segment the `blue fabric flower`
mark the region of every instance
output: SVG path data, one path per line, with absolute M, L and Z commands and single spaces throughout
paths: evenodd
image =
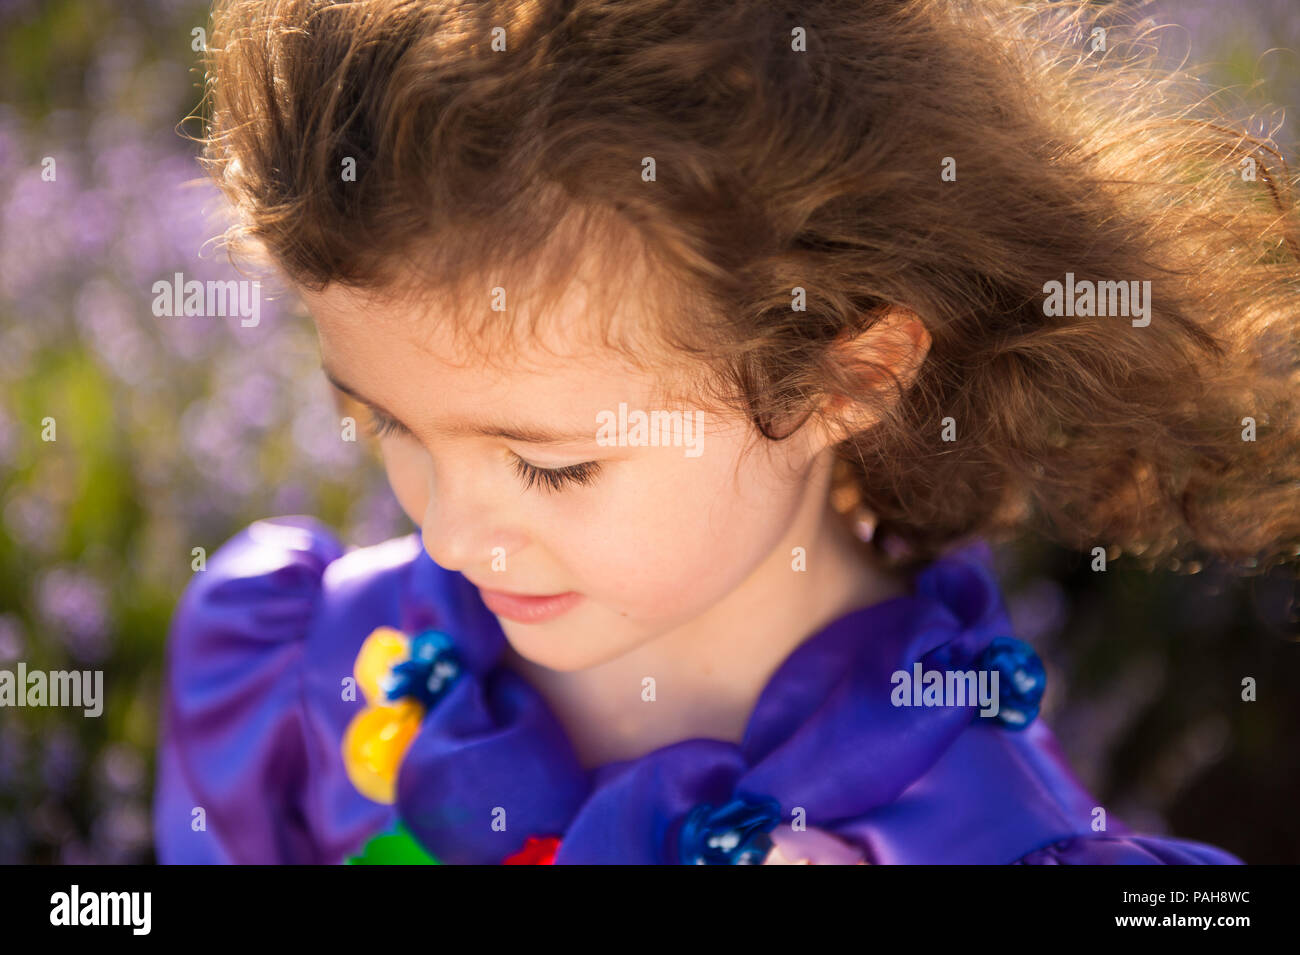
M 996 637 L 980 655 L 980 669 L 999 673 L 998 713 L 989 717 L 1008 729 L 1023 730 L 1037 717 L 1041 701 L 1045 691 L 1046 673 L 1040 658 L 1029 644 L 1011 637 Z
M 706 804 L 697 805 L 684 820 L 678 838 L 680 864 L 752 865 L 763 863 L 773 845 L 769 834 L 781 819 L 780 805 L 773 799 L 750 801 L 744 798 L 736 798 L 719 808 Z
M 463 668 L 450 637 L 441 631 L 427 630 L 412 639 L 409 658 L 394 666 L 390 677 L 386 684 L 386 695 L 389 701 L 411 696 L 421 702 L 427 710 L 432 708 L 445 694 L 460 675 Z

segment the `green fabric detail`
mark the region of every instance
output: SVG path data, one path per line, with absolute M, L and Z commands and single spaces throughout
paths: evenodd
M 371 865 L 436 865 L 441 863 L 424 849 L 408 830 L 399 821 L 393 828 L 372 837 L 362 848 L 360 854 L 347 859 L 344 864 Z

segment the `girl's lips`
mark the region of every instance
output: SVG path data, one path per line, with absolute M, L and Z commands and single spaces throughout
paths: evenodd
M 490 611 L 499 616 L 520 623 L 538 623 L 553 619 L 565 613 L 582 600 L 582 594 L 574 592 L 543 596 L 530 596 L 490 590 L 480 588 L 481 598 Z

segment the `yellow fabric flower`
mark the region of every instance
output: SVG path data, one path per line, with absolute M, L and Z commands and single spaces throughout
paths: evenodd
M 373 631 L 364 642 L 354 663 L 354 677 L 369 705 L 352 719 L 342 740 L 342 756 L 349 779 L 362 795 L 375 802 L 392 805 L 395 801 L 396 777 L 402 761 L 423 720 L 425 707 L 416 700 L 408 698 L 390 701 L 386 698 L 383 683 L 394 665 L 409 657 L 410 641 L 404 634 L 390 627 L 380 627 Z

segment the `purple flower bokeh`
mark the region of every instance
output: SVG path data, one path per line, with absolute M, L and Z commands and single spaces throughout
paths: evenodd
M 42 615 L 76 660 L 83 663 L 94 663 L 103 660 L 110 648 L 108 627 L 109 613 L 106 587 L 89 574 L 75 567 L 55 567 L 44 574 L 38 586 L 38 601 Z

